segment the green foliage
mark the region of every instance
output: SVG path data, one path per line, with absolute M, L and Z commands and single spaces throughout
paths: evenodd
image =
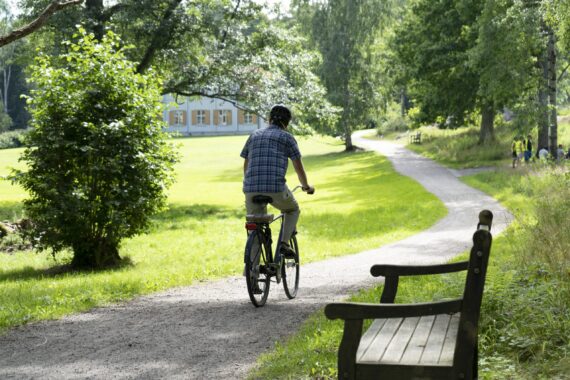
M 382 29 L 382 21 L 387 18 L 386 12 L 388 0 L 362 0 L 358 1 L 332 0 L 332 1 L 309 4 L 301 2 L 297 6 L 297 13 L 304 12 L 303 19 L 310 15 L 311 28 L 309 32 L 313 45 L 318 48 L 324 58 L 318 73 L 328 91 L 328 99 L 334 105 L 342 109 L 339 120 L 332 130 L 320 130 L 328 134 L 342 136 L 345 140 L 347 150 L 352 150 L 351 131 L 365 127 L 371 117 L 382 105 L 383 100 L 379 90 L 382 77 L 378 65 L 379 47 L 376 43 Z M 307 31 L 306 26 L 300 28 Z
M 23 146 L 26 144 L 27 131 L 15 130 L 15 131 L 0 133 L 0 149 L 15 148 Z
M 112 33 L 108 33 L 99 44 L 80 27 L 76 43 L 66 42 L 69 52 L 58 58 L 41 55 L 32 69 L 32 80 L 37 87 L 28 100 L 31 110 L 33 128 L 29 134 L 30 147 L 23 153 L 23 159 L 28 165 L 28 171 L 16 173 L 15 180 L 29 192 L 30 198 L 25 201 L 26 212 L 33 221 L 39 249 L 51 248 L 54 253 L 70 247 L 74 254 L 72 264 L 78 267 L 100 267 L 115 264 L 120 260 L 118 249 L 122 240 L 140 233 L 149 225 L 151 215 L 162 209 L 166 199 L 164 190 L 172 181 L 172 169 L 176 158 L 161 131 L 160 81 L 153 75 L 136 75 L 134 64 L 127 60 L 119 47 L 120 39 Z
M 545 42 L 541 36 L 541 15 L 539 7 L 530 7 L 526 1 L 501 0 L 489 0 L 484 2 L 483 9 L 477 23 L 478 29 L 478 38 L 476 44 L 469 52 L 469 62 L 479 74 L 479 95 L 492 100 L 497 107 L 501 108 L 505 106 L 512 107 L 514 102 L 523 95 L 536 95 L 539 72 L 536 66 L 537 56 Z
M 460 124 L 468 114 L 477 107 L 478 78 L 476 72 L 468 63 L 469 57 L 468 53 L 477 38 L 475 22 L 480 11 L 478 2 L 463 2 L 456 0 L 433 1 L 429 0 L 420 0 L 413 3 L 400 25 L 396 28 L 391 46 L 395 49 L 395 64 L 402 67 L 400 75 L 407 79 L 409 93 L 415 105 L 421 111 L 417 115 L 423 118 L 418 122 L 431 123 L 442 117 L 444 121 L 450 115 Z
M 407 117 L 402 116 L 401 112 L 400 105 L 392 103 L 387 108 L 385 115 L 381 118 L 379 127 L 377 129 L 379 135 L 383 135 L 392 132 L 400 132 L 405 131 L 409 129 L 410 123 Z

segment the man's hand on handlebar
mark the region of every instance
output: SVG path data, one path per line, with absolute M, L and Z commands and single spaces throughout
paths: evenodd
M 303 191 L 308 193 L 309 194 L 314 194 L 315 190 L 316 189 L 312 186 L 308 185 L 309 186 L 302 186 L 302 189 Z

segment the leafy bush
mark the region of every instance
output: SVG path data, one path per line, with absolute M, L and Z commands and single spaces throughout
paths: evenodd
M 33 128 L 29 135 L 30 146 L 23 155 L 29 169 L 25 172 L 15 172 L 15 178 L 31 195 L 24 203 L 27 214 L 33 221 L 39 249 L 51 249 L 54 254 L 66 248 L 73 249 L 72 266 L 93 268 L 114 265 L 121 261 L 118 250 L 122 239 L 141 233 L 149 224 L 149 218 L 164 206 L 166 197 L 164 190 L 171 184 L 173 167 L 176 158 L 161 129 L 160 81 L 153 75 L 136 74 L 135 65 L 126 59 L 118 37 L 109 32 L 100 43 L 80 27 L 76 43 L 66 42 L 69 52 L 60 57 L 39 56 L 32 68 L 32 80 L 36 86 L 28 100 L 31 110 Z
M 27 130 L 17 130 L 8 132 L 0 133 L 0 149 L 4 149 L 21 147 L 25 145 L 25 139 L 27 134 Z
M 408 121 L 406 117 L 402 116 L 398 104 L 392 103 L 387 109 L 386 113 L 384 117 L 380 122 L 377 131 L 378 135 L 382 135 L 391 132 L 399 132 L 408 130 Z

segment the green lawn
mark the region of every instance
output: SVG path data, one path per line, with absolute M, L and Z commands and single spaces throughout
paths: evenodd
M 242 160 L 238 155 L 247 137 L 194 138 L 174 140 L 180 147 L 183 157 L 177 168 L 178 181 L 170 191 L 170 209 L 157 217 L 149 233 L 125 241 L 121 248 L 121 256 L 128 257 L 132 265 L 118 269 L 93 273 L 59 273 L 56 268 L 70 257 L 64 254 L 55 261 L 46 253 L 19 252 L 11 255 L 0 253 L 0 330 L 30 321 L 60 317 L 65 314 L 128 299 L 134 296 L 215 277 L 239 275 L 242 269 L 245 232 L 243 225 Z M 412 181 L 395 173 L 386 159 L 372 153 L 344 153 L 342 144 L 336 140 L 325 138 L 299 139 L 310 182 L 318 189 L 313 197 L 301 192 L 297 195 L 302 211 L 299 227 L 301 251 L 304 263 L 356 252 L 385 244 L 423 230 L 445 215 L 446 209 L 437 199 Z M 22 190 L 5 181 L 0 181 L 0 221 L 21 216 L 21 201 L 25 196 Z M 0 176 L 7 175 L 9 166 L 16 166 L 20 150 L 0 150 Z M 288 183 L 292 186 L 298 183 L 291 167 Z M 247 293 L 244 286 L 244 302 L 248 302 Z

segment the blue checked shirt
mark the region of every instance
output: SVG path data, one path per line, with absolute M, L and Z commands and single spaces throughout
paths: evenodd
M 248 164 L 244 178 L 243 185 L 243 191 L 246 193 L 252 192 L 269 193 L 275 193 L 284 191 L 286 181 L 285 177 L 288 166 L 288 159 L 294 160 L 302 158 L 296 141 L 294 137 L 289 133 L 275 125 L 270 125 L 268 128 L 256 130 L 249 137 L 240 155 L 243 159 L 248 159 Z

